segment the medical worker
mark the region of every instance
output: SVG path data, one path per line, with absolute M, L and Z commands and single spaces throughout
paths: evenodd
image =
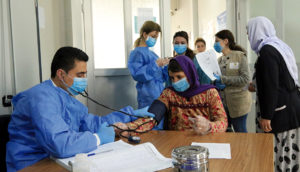
M 51 65 L 51 79 L 45 81 L 27 90 L 16 95 L 13 99 L 14 110 L 8 128 L 10 139 L 7 145 L 6 159 L 8 172 L 20 170 L 50 156 L 61 158 L 69 157 L 79 153 L 85 153 L 96 149 L 98 145 L 102 145 L 114 141 L 115 137 L 115 129 L 107 125 L 119 122 L 128 122 L 134 120 L 130 117 L 118 112 L 114 112 L 108 115 L 100 117 L 88 113 L 88 108 L 73 97 L 86 89 L 87 81 L 86 77 L 88 56 L 82 51 L 76 48 L 70 47 L 63 47 L 58 50 L 55 55 Z M 130 107 L 124 107 L 123 111 L 140 116 L 147 113 L 144 109 L 135 111 Z
M 195 53 L 189 47 L 189 40 L 187 32 L 183 31 L 179 31 L 174 34 L 173 38 L 174 56 L 180 55 L 184 55 L 189 57 L 192 61 L 193 60 L 198 76 L 199 81 L 201 85 L 206 84 L 211 84 L 212 82 L 210 79 L 204 72 L 201 68 L 196 58 L 195 57 Z
M 140 30 L 140 37 L 135 41 L 134 48 L 131 52 L 129 57 L 128 66 L 130 72 L 134 80 L 137 81 L 136 87 L 137 91 L 138 108 L 143 108 L 149 106 L 153 101 L 159 97 L 164 88 L 164 83 L 168 77 L 166 64 L 167 65 L 169 61 L 168 59 L 159 58 L 153 51 L 149 49 L 156 44 L 158 36 L 161 31 L 160 26 L 156 23 L 152 21 L 146 21 Z
M 223 85 L 223 89 L 221 89 L 221 95 L 226 112 L 227 112 L 229 129 L 233 126 L 235 132 L 247 132 L 247 116 L 251 109 L 252 102 L 251 95 L 247 88 L 250 81 L 250 72 L 247 59 L 245 50 L 240 46 L 236 44 L 233 34 L 230 30 L 222 30 L 215 34 L 215 41 L 214 48 L 218 53 L 222 53 L 222 56 L 218 58 L 218 62 L 222 75 L 223 76 L 215 75 L 216 78 L 215 83 L 216 85 L 220 84 Z
M 194 44 L 195 48 L 194 52 L 197 53 L 205 52 L 206 48 L 206 41 L 202 38 L 197 38 Z

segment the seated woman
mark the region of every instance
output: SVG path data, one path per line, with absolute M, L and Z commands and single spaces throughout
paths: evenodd
M 157 100 L 152 103 L 148 111 L 149 112 L 155 114 L 155 120 L 148 118 L 141 118 L 126 124 L 119 124 L 118 126 L 123 129 L 134 130 L 141 133 L 152 129 L 156 124 L 160 122 L 162 118 L 165 118 L 164 129 L 167 130 L 179 130 L 181 131 L 193 129 L 196 133 L 203 134 L 218 132 L 225 132 L 228 124 L 225 111 L 217 90 L 211 85 L 200 85 L 195 67 L 192 60 L 186 56 L 178 56 L 171 60 L 168 67 L 169 77 L 172 83 L 172 86 L 165 89 Z M 129 133 L 134 135 L 136 133 Z

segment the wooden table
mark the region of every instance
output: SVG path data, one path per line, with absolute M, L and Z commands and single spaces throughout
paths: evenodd
M 193 142 L 203 142 L 210 143 L 208 142 L 221 143 L 230 143 L 231 149 L 231 155 L 232 159 L 209 159 L 209 168 L 210 172 L 250 172 L 254 171 L 265 172 L 274 172 L 273 157 L 273 134 L 240 133 L 219 133 L 211 134 L 204 136 L 200 136 L 188 131 L 151 131 L 151 132 L 141 135 L 142 142 L 149 142 L 153 143 L 158 150 L 160 152 L 165 156 L 170 158 L 172 149 L 179 146 L 189 145 Z M 22 172 L 66 172 L 67 170 L 57 164 L 52 160 L 48 159 L 44 159 L 37 163 L 22 170 Z M 171 168 L 162 171 L 172 171 Z

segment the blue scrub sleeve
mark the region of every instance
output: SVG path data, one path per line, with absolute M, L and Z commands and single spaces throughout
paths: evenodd
M 32 120 L 33 125 L 35 129 L 35 136 L 38 143 L 42 146 L 44 150 L 52 155 L 52 156 L 60 158 L 66 158 L 74 155 L 78 153 L 85 153 L 93 150 L 97 148 L 97 141 L 95 136 L 90 132 L 77 132 L 71 129 L 69 125 L 65 121 L 62 117 L 61 111 L 62 107 L 61 101 L 55 96 L 50 96 L 49 97 L 47 93 L 48 99 L 45 99 L 45 95 L 38 95 L 30 101 L 30 108 Z
M 88 114 L 84 115 L 83 119 L 81 120 L 82 124 L 80 128 L 81 131 L 90 131 L 95 133 L 98 132 L 99 128 L 100 128 L 101 124 L 105 122 L 109 124 L 113 124 L 117 122 L 127 123 L 133 121 L 137 119 L 136 117 L 129 116 L 124 114 L 120 112 L 113 112 L 104 116 L 97 116 L 92 114 Z M 119 110 L 125 112 L 126 112 L 130 114 L 133 114 L 133 108 L 130 106 L 128 106 L 121 109 Z
M 142 54 L 137 52 L 138 53 L 131 54 L 130 60 L 128 63 L 128 67 L 131 74 L 134 79 L 135 80 L 139 82 L 146 82 L 150 80 L 156 79 L 161 77 L 162 74 L 160 73 L 162 72 L 159 66 L 157 65 L 155 60 L 148 62 L 150 63 L 145 64 L 144 59 Z M 135 56 L 137 57 L 132 57 Z
M 123 113 L 119 112 L 113 112 L 104 116 L 101 116 L 101 121 L 103 122 L 101 123 L 106 122 L 109 124 L 113 124 L 117 122 L 127 123 L 130 122 L 134 121 L 138 118 L 131 116 L 129 116 Z M 134 110 L 131 106 L 127 106 L 119 110 L 130 114 L 134 114 Z

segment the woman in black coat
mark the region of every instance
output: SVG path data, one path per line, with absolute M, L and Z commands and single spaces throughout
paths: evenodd
M 264 17 L 257 17 L 249 20 L 247 27 L 248 38 L 251 45 L 252 50 L 258 54 L 258 58 L 255 64 L 257 93 L 261 116 L 259 121 L 261 129 L 266 132 L 270 132 L 274 133 L 275 140 L 274 144 L 275 160 L 275 171 L 299 171 L 300 154 L 299 150 L 300 146 L 300 97 L 298 75 L 298 70 L 293 52 L 290 47 L 278 38 L 276 36 L 276 32 L 274 27 L 270 20 Z

